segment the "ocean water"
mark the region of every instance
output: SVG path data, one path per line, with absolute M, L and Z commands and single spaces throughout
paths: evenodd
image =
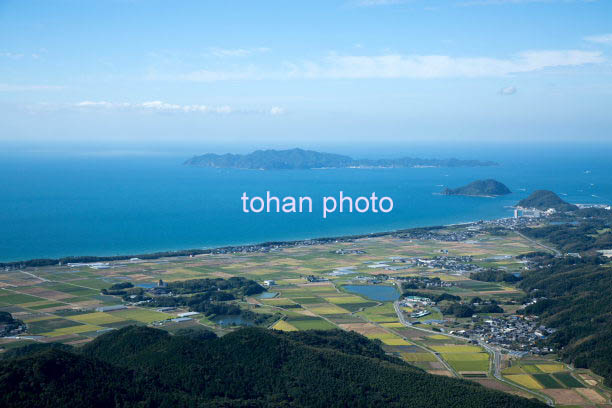
M 440 149 L 433 147 L 419 153 L 401 152 L 394 154 L 444 158 L 452 156 L 497 161 L 502 165 L 496 167 L 388 169 L 348 169 L 273 171 L 211 169 L 183 166 L 182 162 L 190 155 L 111 156 L 17 153 L 0 156 L 0 261 L 80 255 L 134 254 L 157 251 L 207 247 L 374 232 L 420 226 L 437 225 L 512 216 L 510 206 L 536 189 L 551 189 L 572 203 L 612 203 L 612 162 L 608 157 L 612 150 L 607 147 L 555 148 L 541 146 L 530 148 Z M 338 196 L 339 190 L 352 197 L 369 196 L 372 192 L 393 198 L 395 208 L 389 213 L 334 213 L 322 218 L 322 197 Z M 267 189 L 275 196 L 310 196 L 313 201 L 313 213 L 242 213 L 241 194 L 264 196 Z M 444 186 L 456 187 L 481 178 L 494 178 L 506 184 L 514 194 L 497 198 L 442 196 L 437 194 Z

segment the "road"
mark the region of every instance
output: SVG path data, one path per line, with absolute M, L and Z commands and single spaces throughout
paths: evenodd
M 478 344 L 482 347 L 492 356 L 491 361 L 492 362 L 491 371 L 492 375 L 499 381 L 504 383 L 512 387 L 520 389 L 528 393 L 545 400 L 548 405 L 554 406 L 554 400 L 545 394 L 537 392 L 517 384 L 510 382 L 503 377 L 501 371 L 501 359 L 502 361 L 501 351 L 497 348 L 491 346 L 484 342 L 479 340 Z M 399 319 L 402 324 L 413 329 L 434 334 L 441 334 L 438 332 L 414 326 L 407 322 L 398 301 L 394 301 L 394 308 Z M 463 341 L 467 340 L 465 337 L 444 333 L 445 336 L 459 339 Z M 438 359 L 442 361 L 445 366 L 451 368 L 439 357 L 438 353 L 434 353 Z M 450 372 L 455 372 L 452 368 Z
M 31 277 L 33 277 L 42 281 L 43 282 L 48 282 L 50 281 L 46 279 L 39 276 L 35 275 L 32 273 L 21 270 L 18 272 L 20 272 Z
M 544 248 L 550 251 L 551 251 L 558 257 L 562 256 L 562 253 L 558 250 L 554 248 L 548 246 L 532 239 L 517 231 L 515 231 L 518 235 L 530 242 L 536 245 Z
M 438 352 L 433 352 L 423 346 L 416 344 L 413 341 L 413 344 L 427 352 L 431 352 L 442 365 L 450 372 L 455 376 L 459 378 L 459 374 L 443 359 L 441 357 Z M 399 308 L 399 303 L 396 301 L 394 305 L 395 310 L 400 320 L 403 325 L 408 326 L 408 324 L 405 320 L 403 314 Z

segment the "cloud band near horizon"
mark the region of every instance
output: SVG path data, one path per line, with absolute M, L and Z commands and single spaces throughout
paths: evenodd
M 146 78 L 150 80 L 170 80 L 203 82 L 226 81 L 311 79 L 422 79 L 500 77 L 516 74 L 540 71 L 553 68 L 565 68 L 604 63 L 606 59 L 601 51 L 566 50 L 541 50 L 539 51 L 526 51 L 509 58 L 475 57 L 456 57 L 445 55 L 412 55 L 392 54 L 375 56 L 341 55 L 331 55 L 318 61 L 284 62 L 280 70 L 271 70 L 249 65 L 241 69 L 224 70 L 214 69 L 204 69 L 178 74 L 151 74 Z
M 139 112 L 162 113 L 178 113 L 217 114 L 221 115 L 238 114 L 257 114 L 275 116 L 285 114 L 285 108 L 278 106 L 274 106 L 267 108 L 238 108 L 225 105 L 215 106 L 200 104 L 176 104 L 159 101 L 148 101 L 136 103 L 127 102 L 93 101 L 87 100 L 71 104 L 41 104 L 28 107 L 31 110 L 74 110 L 95 112 L 106 111 L 122 111 Z

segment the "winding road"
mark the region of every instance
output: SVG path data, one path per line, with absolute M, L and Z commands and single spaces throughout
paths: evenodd
M 486 350 L 491 356 L 491 373 L 497 380 L 512 387 L 517 388 L 546 401 L 549 406 L 554 406 L 554 400 L 545 394 L 536 392 L 530 389 L 509 381 L 504 378 L 501 372 L 501 352 L 498 348 L 490 346 L 483 341 L 478 340 L 478 344 Z M 394 307 L 395 311 L 401 323 L 405 326 L 417 330 L 433 334 L 441 334 L 438 332 L 418 327 L 407 322 L 399 304 L 399 301 L 394 301 Z M 456 373 L 448 365 L 437 353 L 433 353 L 451 372 Z M 464 341 L 468 340 L 465 337 L 453 335 L 454 334 L 442 333 L 446 336 L 459 339 Z

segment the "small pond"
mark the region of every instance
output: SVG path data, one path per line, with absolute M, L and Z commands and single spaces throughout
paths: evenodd
M 267 291 L 258 295 L 257 298 L 262 299 L 268 299 L 276 297 L 279 294 L 276 292 L 267 292 Z
M 157 283 L 140 283 L 133 285 L 136 287 L 148 289 L 155 288 L 157 285 Z
M 342 287 L 350 292 L 358 294 L 370 299 L 383 302 L 384 301 L 394 301 L 398 299 L 400 295 L 398 291 L 395 286 L 377 285 L 346 285 Z

